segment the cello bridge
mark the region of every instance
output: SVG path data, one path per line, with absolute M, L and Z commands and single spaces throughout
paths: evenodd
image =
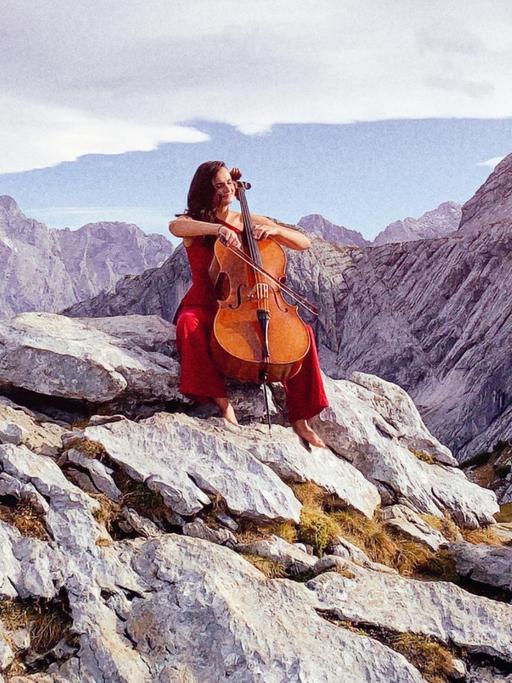
M 264 299 L 268 299 L 269 295 L 269 285 L 266 283 L 256 283 L 255 287 L 252 294 L 250 298 L 259 300 Z

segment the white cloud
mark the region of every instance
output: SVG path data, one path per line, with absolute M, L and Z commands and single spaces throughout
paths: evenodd
M 482 166 L 489 167 L 493 169 L 496 168 L 494 167 L 506 157 L 504 156 L 500 156 L 502 157 L 496 157 L 488 159 L 484 161 L 478 162 L 477 166 Z
M 0 174 L 53 165 L 62 161 L 72 161 L 82 155 L 92 153 L 114 154 L 134 150 L 153 150 L 159 143 L 166 142 L 198 143 L 208 140 L 209 136 L 195 128 L 183 126 L 147 124 L 104 116 L 102 117 L 65 107 L 34 103 L 0 95 Z
M 0 171 L 45 166 L 89 152 L 109 153 L 154 147 L 160 141 L 200 141 L 204 135 L 181 124 L 194 119 L 230 123 L 246 134 L 262 134 L 278 123 L 337 123 L 395 118 L 458 117 L 512 117 L 510 85 L 512 2 L 495 0 L 468 5 L 458 0 L 415 2 L 408 0 L 248 0 L 241 6 L 239 0 L 154 0 L 150 3 L 129 0 L 119 3 L 91 0 L 87 4 L 48 0 L 32 3 L 3 0 L 0 91 L 10 101 L 11 115 L 4 113 L 0 143 Z

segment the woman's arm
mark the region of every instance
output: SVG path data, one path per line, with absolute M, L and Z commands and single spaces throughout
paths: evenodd
M 251 214 L 251 218 L 253 223 L 253 233 L 256 239 L 264 239 L 271 236 L 277 242 L 287 247 L 297 250 L 305 250 L 311 248 L 311 242 L 308 237 L 298 230 L 278 225 L 267 217 Z
M 190 237 L 211 235 L 218 236 L 221 225 L 216 223 L 212 223 L 195 220 L 187 216 L 181 216 L 169 222 L 169 231 L 177 237 Z
M 191 242 L 193 237 L 212 235 L 221 239 L 226 245 L 240 248 L 241 244 L 239 239 L 235 232 L 220 224 L 195 220 L 187 216 L 181 216 L 169 222 L 169 230 L 175 237 L 182 237 L 186 245 Z

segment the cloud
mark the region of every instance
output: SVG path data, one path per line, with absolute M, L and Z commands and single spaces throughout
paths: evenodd
M 0 172 L 46 166 L 87 153 L 112 153 L 153 147 L 160 141 L 204 141 L 202 132 L 186 126 L 186 121 L 214 121 L 231 124 L 246 134 L 263 134 L 279 123 L 341 123 L 399 118 L 460 117 L 511 117 L 512 105 L 509 90 L 512 49 L 509 38 L 512 27 L 512 4 L 505 0 L 493 0 L 470 7 L 458 1 L 432 0 L 428 3 L 412 3 L 408 0 L 281 0 L 246 0 L 241 11 L 239 0 L 172 0 L 154 0 L 150 3 L 128 0 L 118 4 L 92 0 L 85 4 L 56 0 L 27 3 L 4 0 L 0 47 L 2 107 L 0 147 Z
M 87 113 L 68 108 L 24 101 L 0 95 L 0 173 L 16 172 L 34 168 L 51 166 L 62 161 L 72 161 L 84 154 L 93 153 L 114 154 L 134 150 L 153 150 L 159 143 L 168 142 L 196 143 L 208 140 L 209 136 L 195 128 L 186 126 L 146 124 Z
M 496 157 L 488 159 L 484 161 L 478 162 L 477 166 L 482 166 L 489 167 L 493 169 L 498 165 L 497 164 L 501 162 L 505 157 L 506 156 L 502 156 L 500 157 Z

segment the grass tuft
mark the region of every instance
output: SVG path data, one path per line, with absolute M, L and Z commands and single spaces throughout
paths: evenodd
M 406 657 L 422 674 L 425 679 L 431 683 L 445 683 L 452 680 L 452 675 L 454 671 L 454 665 L 452 653 L 446 647 L 426 636 L 408 633 L 392 635 L 388 640 L 389 644 L 393 649 Z
M 144 483 L 133 480 L 128 474 L 120 470 L 115 473 L 114 478 L 116 484 L 123 494 L 123 505 L 133 508 L 142 516 L 152 520 L 164 527 L 165 526 L 169 511 L 163 500 L 162 496 L 157 492 L 153 491 Z
M 374 518 L 370 519 L 355 511 L 351 510 L 335 512 L 334 517 L 340 527 L 342 536 L 363 550 L 373 562 L 379 562 L 390 566 L 394 566 L 393 558 L 395 557 L 397 550 L 396 543 L 383 523 Z
M 102 461 L 107 455 L 106 451 L 102 444 L 96 441 L 91 440 L 84 437 L 77 437 L 66 443 L 66 450 L 72 449 L 72 448 L 87 456 L 87 457 Z
M 247 544 L 270 537 L 270 536 L 275 535 L 290 543 L 295 543 L 297 540 L 297 532 L 295 524 L 291 520 L 280 522 L 275 522 L 267 524 L 258 523 L 248 520 L 241 520 L 240 528 L 236 535 L 239 543 Z
M 430 526 L 441 533 L 447 540 L 455 542 L 460 539 L 461 530 L 457 524 L 453 520 L 450 515 L 446 514 L 442 518 L 430 514 L 424 513 L 419 516 Z
M 357 575 L 353 572 L 347 567 L 342 567 L 338 566 L 334 569 L 335 573 L 339 574 L 345 578 L 351 579 L 355 579 Z
M 419 670 L 426 681 L 430 683 L 448 683 L 453 680 L 454 668 L 454 653 L 442 644 L 428 636 L 410 633 L 398 633 L 382 627 L 333 619 L 333 623 L 352 632 L 375 639 L 401 654 Z
M 409 451 L 418 459 L 429 464 L 435 464 L 436 462 L 435 458 L 431 455 L 423 451 L 412 448 L 409 448 Z
M 50 536 L 47 532 L 43 514 L 35 509 L 33 505 L 27 500 L 20 501 L 9 496 L 1 498 L 4 502 L 0 504 L 0 519 L 8 523 L 18 529 L 20 533 L 24 536 L 41 540 L 50 540 Z
M 100 507 L 92 513 L 95 519 L 106 528 L 108 532 L 111 532 L 121 513 L 121 505 L 111 500 L 105 495 L 101 493 L 96 494 L 90 493 L 89 495 L 98 501 L 100 505 Z
M 500 510 L 495 516 L 496 520 L 503 523 L 512 522 L 512 502 L 508 503 L 500 506 Z
M 503 541 L 499 537 L 494 529 L 492 526 L 483 527 L 475 529 L 461 529 L 461 533 L 466 541 L 473 544 L 479 544 L 481 543 L 489 545 L 499 546 L 503 545 Z
M 323 507 L 324 499 L 328 494 L 319 486 L 313 482 L 305 482 L 303 483 L 291 483 L 290 487 L 293 491 L 296 498 L 301 502 L 303 506 L 310 507 Z
M 285 568 L 282 564 L 268 558 L 265 558 L 255 554 L 249 553 L 242 553 L 242 558 L 243 557 L 260 571 L 268 578 L 282 578 L 288 576 Z
M 321 557 L 325 549 L 340 533 L 340 528 L 336 521 L 333 517 L 319 508 L 303 506 L 301 512 L 300 521 L 298 529 L 298 540 L 312 546 L 316 555 Z
M 70 636 L 71 618 L 58 601 L 38 601 L 0 600 L 0 618 L 7 630 L 11 631 L 22 628 L 27 628 L 30 634 L 31 646 L 31 651 L 41 654 L 48 652 L 63 638 Z

